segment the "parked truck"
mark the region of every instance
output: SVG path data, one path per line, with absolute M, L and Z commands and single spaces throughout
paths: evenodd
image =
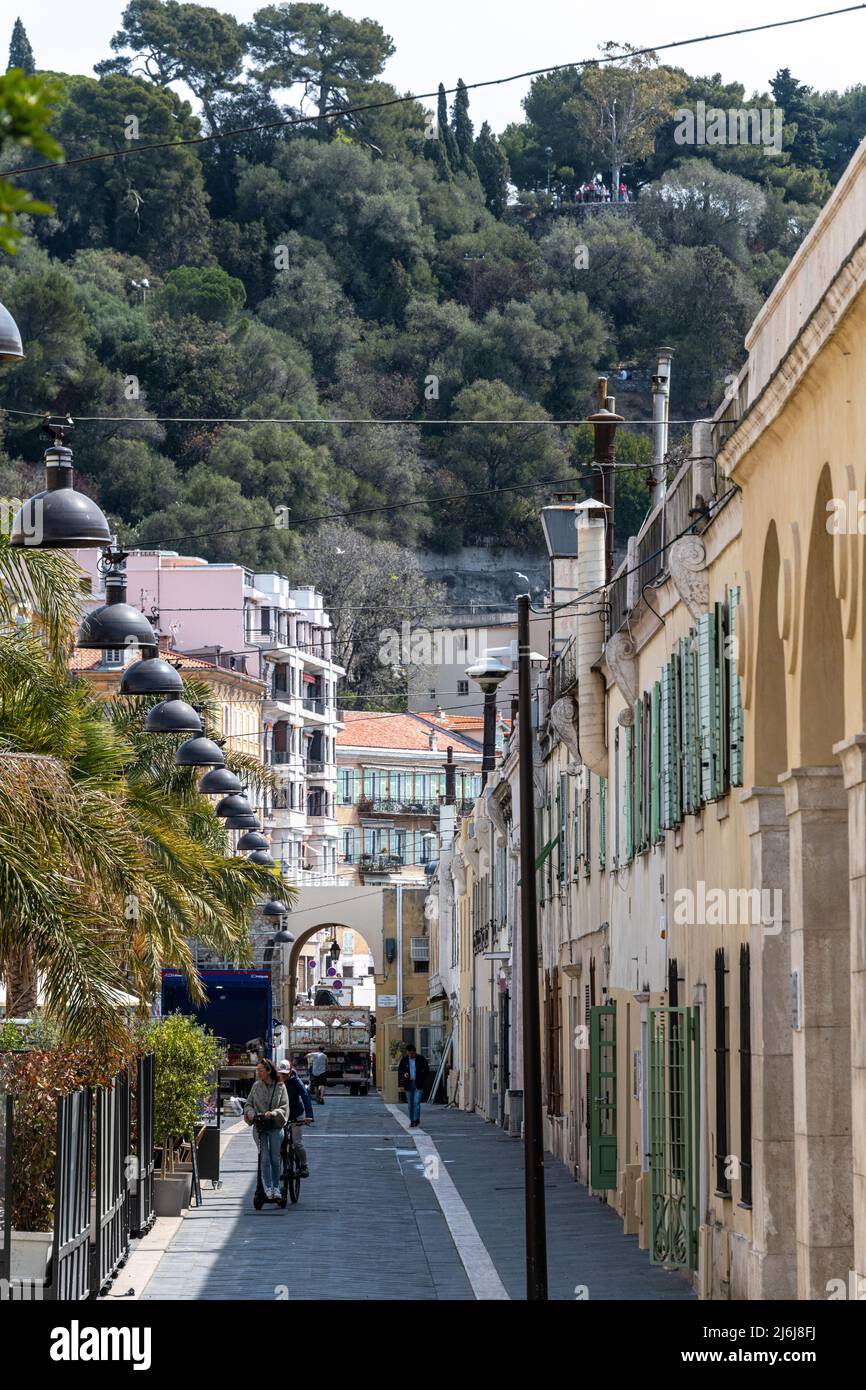
M 176 1012 L 192 1015 L 224 1043 L 228 1061 L 220 1073 L 221 1084 L 240 1095 L 247 1095 L 255 1076 L 255 1065 L 260 1055 L 273 1056 L 274 1033 L 271 972 L 265 969 L 237 970 L 203 968 L 200 973 L 206 999 L 197 1004 L 191 998 L 185 977 L 178 972 L 163 970 L 161 1006 L 163 1015 Z
M 299 1003 L 296 1007 L 290 1034 L 290 1050 L 295 1066 L 303 1075 L 308 1076 L 307 1056 L 313 1051 L 320 1050 L 328 1057 L 326 1086 L 346 1085 L 352 1095 L 366 1095 L 372 1083 L 371 1045 L 373 1022 L 370 1008 L 314 1003 Z

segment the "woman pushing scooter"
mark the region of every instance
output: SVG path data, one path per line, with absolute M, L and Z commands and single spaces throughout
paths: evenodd
M 259 1176 L 266 1200 L 280 1200 L 281 1162 L 281 1147 L 283 1131 L 289 1117 L 289 1099 L 286 1087 L 281 1080 L 273 1063 L 266 1058 L 256 1065 L 257 1080 L 252 1087 L 245 1103 L 244 1115 L 247 1125 L 254 1125 L 259 1154 Z

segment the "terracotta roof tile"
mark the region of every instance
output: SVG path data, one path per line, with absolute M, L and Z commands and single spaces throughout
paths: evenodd
M 337 737 L 337 746 L 419 751 L 429 751 L 431 727 L 423 717 L 411 714 L 370 711 L 346 711 L 343 715 L 344 727 Z M 460 752 L 478 754 L 479 750 L 475 743 L 452 733 L 446 726 L 441 725 L 439 743 L 443 755 L 448 741 Z

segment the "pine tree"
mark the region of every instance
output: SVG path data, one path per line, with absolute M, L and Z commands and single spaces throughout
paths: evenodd
M 7 71 L 13 68 L 19 68 L 26 74 L 31 75 L 35 73 L 36 69 L 33 51 L 22 21 L 17 17 L 13 27 L 10 45 Z
M 507 185 L 510 173 L 507 157 L 494 137 L 489 124 L 486 120 L 483 124 L 474 148 L 474 162 L 484 191 L 487 208 L 497 217 L 503 217 L 507 204 Z
M 452 127 L 459 156 L 460 166 L 470 173 L 474 170 L 473 150 L 474 146 L 474 130 L 469 114 L 469 95 L 463 79 L 459 79 L 452 112 Z

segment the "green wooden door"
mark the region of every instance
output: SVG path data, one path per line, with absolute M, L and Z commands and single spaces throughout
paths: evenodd
M 595 1189 L 614 1189 L 617 1184 L 616 1083 L 616 1011 L 614 1004 L 590 1007 L 590 1088 L 591 1110 L 590 1147 L 590 1185 Z
M 651 1262 L 673 1268 L 697 1268 L 699 1172 L 699 1123 L 698 1010 L 685 1007 L 659 1007 L 649 1009 L 649 1083 L 648 1090 L 650 1233 Z

